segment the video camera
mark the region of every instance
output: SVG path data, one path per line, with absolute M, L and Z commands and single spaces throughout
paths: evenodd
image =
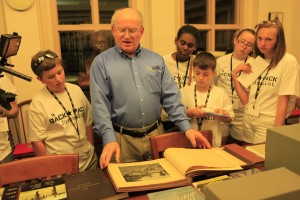
M 7 63 L 7 59 L 8 57 L 16 55 L 19 49 L 19 48 L 21 41 L 21 36 L 17 35 L 19 34 L 15 32 L 12 34 L 5 34 L 1 35 L 0 48 L 0 78 L 4 77 L 1 75 L 3 71 L 10 74 L 31 82 L 32 78 L 30 77 L 15 71 L 4 66 L 14 67 L 14 65 Z M 16 94 L 6 92 L 2 89 L 0 87 L 0 105 L 7 110 L 10 110 L 11 108 L 10 102 L 14 101 L 15 99 Z

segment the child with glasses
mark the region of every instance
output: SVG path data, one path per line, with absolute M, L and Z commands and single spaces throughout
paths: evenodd
M 251 29 L 243 29 L 236 32 L 233 42 L 234 46 L 233 52 L 217 59 L 217 64 L 215 80 L 216 85 L 224 90 L 229 97 L 232 103 L 233 109 L 235 116 L 231 124 L 223 124 L 222 128 L 222 132 L 224 141 L 222 141 L 223 144 L 230 143 L 236 143 L 242 146 L 244 141 L 243 128 L 243 122 L 244 106 L 241 102 L 236 92 L 235 87 L 232 80 L 231 73 L 236 67 L 242 63 L 249 63 L 254 59 L 249 55 L 252 53 L 255 40 L 255 31 Z
M 286 52 L 286 45 L 283 27 L 279 20 L 275 19 L 276 20 L 264 21 L 256 26 L 256 39 L 254 45 L 254 56 L 255 58 L 259 56 L 270 64 L 267 68 L 250 87 L 249 90 L 243 88 L 237 79 L 239 73 L 252 73 L 251 65 L 247 64 L 241 64 L 232 71 L 232 77 L 236 91 L 241 101 L 245 105 L 244 120 L 244 136 L 245 142 L 253 144 L 257 143 L 266 142 L 266 137 L 267 129 L 274 127 L 285 125 L 285 120 L 290 114 L 293 108 L 295 107 L 296 99 L 300 95 L 299 68 L 299 64 L 294 56 Z
M 96 168 L 98 163 L 96 154 L 93 147 L 94 143 L 93 132 L 92 127 L 93 123 L 90 103 L 80 88 L 76 85 L 65 82 L 65 75 L 63 65 L 61 59 L 52 51 L 48 50 L 46 51 L 41 51 L 34 55 L 31 62 L 32 71 L 37 75 L 37 79 L 45 85 L 40 92 L 33 97 L 29 110 L 29 139 L 32 143 L 34 152 L 36 156 L 39 156 L 51 154 L 68 154 L 79 153 L 79 171 Z
M 182 97 L 182 103 L 186 106 L 187 110 L 186 109 L 187 116 L 191 118 L 191 124 L 194 129 L 203 130 L 212 130 L 213 133 L 212 146 L 220 146 L 222 137 L 221 129 L 220 124 L 222 122 L 230 123 L 233 119 L 234 115 L 231 102 L 228 96 L 224 91 L 224 90 L 216 86 L 211 85 L 212 80 L 215 75 L 216 61 L 215 57 L 210 53 L 206 52 L 202 52 L 197 54 L 193 62 L 193 71 L 196 84 L 194 83 L 181 89 Z M 215 114 L 207 114 L 207 112 L 211 112 Z

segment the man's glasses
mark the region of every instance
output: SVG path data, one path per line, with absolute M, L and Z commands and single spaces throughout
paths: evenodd
M 45 59 L 53 59 L 59 56 L 56 55 L 56 54 L 48 52 L 49 53 L 47 53 L 44 55 L 39 57 L 35 60 L 34 65 L 35 69 L 36 69 L 42 64 Z
M 253 47 L 253 43 L 249 42 L 247 42 L 244 40 L 238 40 L 240 39 L 237 40 L 239 44 L 244 45 L 247 47 L 252 48 Z
M 129 35 L 132 36 L 136 36 L 139 31 L 140 31 L 141 27 L 137 29 L 138 28 L 134 28 L 128 29 L 118 27 L 114 27 L 116 31 L 117 35 L 121 36 L 125 36 L 127 31 Z

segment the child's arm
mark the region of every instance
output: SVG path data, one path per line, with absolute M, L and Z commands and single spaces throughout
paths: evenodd
M 94 146 L 94 137 L 93 128 L 93 124 L 90 125 L 86 127 L 86 131 L 87 139 L 92 146 Z
M 227 123 L 231 123 L 232 119 L 232 118 L 228 112 L 224 111 L 225 110 L 218 108 L 220 109 L 215 109 L 214 112 L 220 114 L 224 116 L 214 116 L 214 118 L 218 118 L 219 119 L 223 122 Z
M 206 115 L 202 109 L 200 109 L 204 107 L 204 105 L 203 105 L 201 106 L 200 106 L 192 108 L 188 108 L 186 111 L 186 115 L 190 118 L 201 118 L 206 116 Z
M 249 93 L 240 83 L 237 79 L 238 78 L 238 74 L 242 72 L 245 73 L 250 73 L 252 72 L 250 64 L 245 64 L 243 63 L 236 67 L 232 72 L 232 74 L 231 74 L 234 85 L 236 92 L 237 93 L 239 97 L 241 102 L 245 105 L 248 103 L 249 99 Z
M 277 107 L 275 121 L 275 126 L 281 126 L 285 124 L 285 118 L 287 110 L 288 104 L 288 103 L 290 96 L 288 95 L 280 95 L 278 96 Z
M 12 101 L 14 102 L 10 102 L 11 108 L 12 109 L 8 110 L 4 109 L 1 105 L 0 108 L 0 116 L 3 117 L 13 118 L 17 116 L 19 111 L 19 108 L 16 101 Z
M 45 146 L 43 140 L 39 141 L 36 141 L 32 142 L 32 145 L 35 156 L 42 156 L 47 155 L 46 147 Z

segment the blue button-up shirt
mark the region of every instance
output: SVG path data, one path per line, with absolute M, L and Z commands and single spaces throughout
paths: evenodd
M 113 47 L 98 55 L 94 60 L 91 66 L 90 79 L 90 88 L 92 108 L 94 123 L 94 130 L 102 135 L 104 145 L 108 143 L 116 140 L 112 124 L 117 124 L 125 127 L 136 128 L 140 128 L 152 124 L 159 119 L 161 112 L 161 105 L 169 115 L 171 121 L 175 122 L 183 133 L 191 127 L 185 112 L 185 108 L 181 101 L 181 95 L 179 90 L 170 73 L 165 65 L 163 58 L 158 54 L 147 49 L 140 47 L 132 59 L 128 56 L 117 47 Z

